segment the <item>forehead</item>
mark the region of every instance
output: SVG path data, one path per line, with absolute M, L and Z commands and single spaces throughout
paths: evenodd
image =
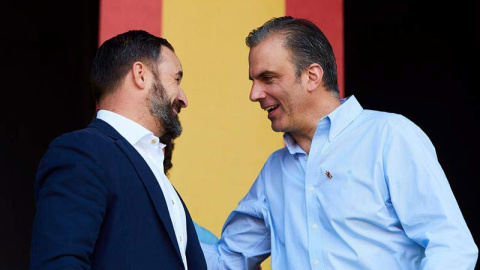
M 284 38 L 278 34 L 273 36 L 269 37 L 250 49 L 249 56 L 249 74 L 252 78 L 266 71 L 274 71 L 278 69 L 283 69 L 287 66 L 291 65 L 290 55 L 290 51 L 284 47 Z

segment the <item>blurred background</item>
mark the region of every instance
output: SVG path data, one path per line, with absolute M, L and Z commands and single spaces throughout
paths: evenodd
M 442 3 L 430 0 L 355 1 L 327 0 L 296 1 L 292 0 L 236 1 L 113 0 L 63 1 L 54 0 L 38 2 L 9 1 L 3 6 L 1 47 L 3 54 L 2 80 L 4 93 L 0 110 L 1 121 L 0 146 L 0 214 L 0 269 L 28 269 L 31 230 L 35 210 L 33 185 L 36 168 L 49 143 L 60 134 L 85 127 L 95 115 L 95 107 L 88 79 L 91 63 L 99 43 L 127 29 L 143 29 L 166 38 L 172 43 L 183 65 L 185 76 L 182 85 L 189 99 L 189 107 L 179 114 L 185 131 L 177 141 L 170 178 L 186 203 L 194 220 L 219 236 L 225 219 L 249 189 L 268 156 L 283 145 L 281 134 L 272 132 L 266 113 L 248 99 L 251 84 L 248 78 L 248 49 L 244 43 L 247 34 L 270 18 L 285 15 L 302 16 L 315 21 L 331 41 L 339 63 L 340 87 L 345 96 L 355 95 L 364 108 L 403 114 L 422 128 L 431 139 L 466 221 L 478 246 L 480 237 L 480 219 L 477 214 L 480 202 L 478 177 L 475 173 L 480 149 L 479 107 L 476 103 L 480 89 L 478 81 L 478 50 L 480 43 L 479 2 L 471 0 Z M 270 269 L 268 260 L 263 269 Z

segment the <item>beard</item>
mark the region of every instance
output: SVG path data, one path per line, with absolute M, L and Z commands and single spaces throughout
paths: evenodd
M 179 114 L 181 107 L 180 102 L 176 99 L 172 104 L 168 98 L 166 92 L 160 81 L 156 80 L 150 90 L 151 91 L 150 98 L 150 112 L 157 118 L 164 130 L 162 138 L 166 139 L 171 140 L 179 136 L 182 131 L 182 127 L 177 114 L 174 111 L 174 106 Z

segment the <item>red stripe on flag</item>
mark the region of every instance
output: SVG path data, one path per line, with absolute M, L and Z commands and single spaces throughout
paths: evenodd
M 131 30 L 144 30 L 154 35 L 159 36 L 161 35 L 162 4 L 162 0 L 100 0 L 99 37 L 99 44 L 102 44 L 106 40 L 118 34 Z
M 295 17 L 308 19 L 317 25 L 327 37 L 333 48 L 336 57 L 339 89 L 342 98 L 344 95 L 344 35 L 343 0 L 286 0 L 286 14 Z

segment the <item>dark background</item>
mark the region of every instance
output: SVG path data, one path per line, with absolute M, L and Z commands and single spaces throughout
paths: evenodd
M 2 101 L 0 107 L 1 126 L 0 141 L 0 177 L 2 185 L 0 189 L 0 269 L 28 269 L 31 232 L 34 213 L 34 175 L 40 159 L 46 150 L 49 142 L 62 133 L 86 126 L 94 115 L 95 108 L 88 81 L 89 69 L 97 47 L 98 33 L 98 1 L 85 0 L 63 1 L 7 1 L 0 16 L 2 56 Z
M 475 210 L 479 205 L 479 177 L 475 174 L 480 148 L 479 109 L 476 103 L 479 90 L 477 60 L 477 51 L 480 46 L 478 5 L 473 1 L 458 1 L 441 4 L 437 1 L 393 1 L 345 1 L 345 59 L 346 95 L 354 94 L 365 108 L 400 113 L 417 123 L 427 134 L 435 145 L 438 156 L 468 225 L 478 245 L 480 234 L 480 220 Z M 87 126 L 94 114 L 94 104 L 88 81 L 89 68 L 97 47 L 98 27 L 98 1 L 48 1 L 29 3 L 10 1 L 5 5 L 0 21 L 3 30 L 1 38 L 3 57 L 2 65 L 3 99 L 0 109 L 2 120 L 0 139 L 0 172 L 3 186 L 0 190 L 0 269 L 27 269 L 32 225 L 35 210 L 33 184 L 36 168 L 50 141 L 60 134 Z

